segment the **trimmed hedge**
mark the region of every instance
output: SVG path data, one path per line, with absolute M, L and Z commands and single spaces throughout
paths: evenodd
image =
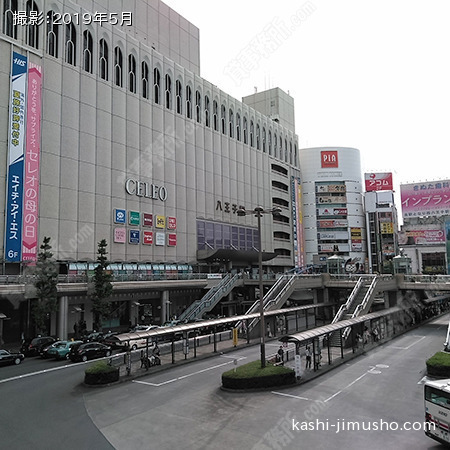
M 293 384 L 296 382 L 294 370 L 283 366 L 275 366 L 269 363 L 262 370 L 260 361 L 255 361 L 238 367 L 237 366 L 236 371 L 233 369 L 222 374 L 222 384 L 224 388 L 233 389 L 256 389 Z
M 438 352 L 426 361 L 427 370 L 427 374 L 431 376 L 450 378 L 450 353 L 444 352 L 440 351 L 442 352 Z
M 89 367 L 85 370 L 85 383 L 89 385 L 100 385 L 107 384 L 115 382 L 119 380 L 119 367 L 115 367 L 108 365 L 106 361 L 102 360 L 93 365 Z

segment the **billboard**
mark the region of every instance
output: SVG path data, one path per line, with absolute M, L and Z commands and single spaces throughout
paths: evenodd
M 337 168 L 338 166 L 338 151 L 336 150 L 329 150 L 325 151 L 321 151 L 321 167 L 324 168 Z
M 393 180 L 392 173 L 365 173 L 365 186 L 366 192 L 375 191 L 387 190 L 392 191 L 393 189 Z
M 301 183 L 299 178 L 295 177 L 292 177 L 292 192 L 291 196 L 292 204 L 293 228 L 294 246 L 294 259 L 296 268 L 302 268 L 305 264 L 305 256 L 304 237 L 303 230 L 302 199 Z
M 401 195 L 402 213 L 403 218 L 426 216 L 445 216 L 450 215 L 450 180 L 438 181 L 401 185 L 400 188 Z
M 401 245 L 428 244 L 443 243 L 445 242 L 445 232 L 441 229 L 421 229 L 419 230 L 413 230 L 403 231 L 399 233 L 398 237 L 400 246 Z
M 447 269 L 447 275 L 450 275 L 450 217 L 446 217 L 444 227 L 446 239 L 446 249 Z
M 11 81 L 10 85 L 9 124 L 8 154 L 7 165 L 8 170 L 6 187 L 7 191 L 5 211 L 5 260 L 11 262 L 17 262 L 21 261 L 22 239 L 23 210 L 24 172 L 25 122 L 26 109 L 27 77 L 28 60 L 26 56 L 13 52 L 12 56 Z

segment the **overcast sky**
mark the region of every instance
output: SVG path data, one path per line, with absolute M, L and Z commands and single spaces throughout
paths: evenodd
M 400 183 L 445 179 L 450 179 L 450 40 L 450 1 L 446 0 L 338 0 L 285 1 L 247 0 L 220 2 L 206 0 L 165 0 L 167 4 L 200 29 L 201 76 L 239 100 L 246 95 L 274 87 L 279 87 L 290 94 L 295 100 L 296 126 L 300 147 L 333 146 L 355 147 L 361 151 L 362 172 L 393 172 L 397 192 Z

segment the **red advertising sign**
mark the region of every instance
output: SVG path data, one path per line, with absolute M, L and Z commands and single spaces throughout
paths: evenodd
M 324 168 L 337 168 L 338 166 L 338 151 L 334 150 L 332 151 L 321 151 L 321 167 Z
M 177 235 L 172 233 L 169 233 L 168 236 L 168 246 L 176 246 L 177 242 Z
M 153 243 L 153 232 L 151 231 L 143 231 L 143 244 L 146 245 L 152 245 Z
M 148 227 L 152 227 L 153 225 L 153 216 L 152 214 L 144 213 L 142 214 L 143 220 L 143 226 Z
M 174 217 L 168 217 L 167 220 L 167 229 L 174 230 L 176 229 L 176 218 Z
M 367 192 L 374 191 L 389 190 L 393 190 L 393 182 L 392 173 L 365 173 L 365 188 Z

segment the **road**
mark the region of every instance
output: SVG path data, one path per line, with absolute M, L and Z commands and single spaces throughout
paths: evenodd
M 0 383 L 2 402 L 0 417 L 2 428 L 0 447 L 14 449 L 118 449 L 122 450 L 155 449 L 288 449 L 334 448 L 350 450 L 378 450 L 383 447 L 402 449 L 437 449 L 442 447 L 424 435 L 422 426 L 424 415 L 422 382 L 425 372 L 425 360 L 442 348 L 450 315 L 445 315 L 305 384 L 287 388 L 255 393 L 233 393 L 220 390 L 220 376 L 224 371 L 232 368 L 234 359 L 238 359 L 238 364 L 257 359 L 260 355 L 258 346 L 172 368 L 128 382 L 104 388 L 87 388 L 81 385 L 85 365 L 73 365 L 53 371 Z M 268 343 L 268 352 L 276 351 L 277 343 Z M 406 430 L 409 421 L 417 430 Z M 0 377 L 5 378 L 4 372 L 5 368 L 0 368 Z

